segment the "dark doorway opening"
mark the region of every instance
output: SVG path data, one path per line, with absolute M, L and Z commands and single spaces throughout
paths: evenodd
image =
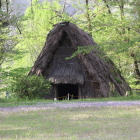
M 62 84 L 58 85 L 58 96 L 59 100 L 67 99 L 68 97 L 68 93 L 69 95 L 69 99 L 78 99 L 78 85 L 68 84 Z

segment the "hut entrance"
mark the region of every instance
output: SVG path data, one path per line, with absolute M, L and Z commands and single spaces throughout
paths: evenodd
M 58 94 L 59 100 L 67 99 L 68 97 L 68 92 L 69 94 L 69 99 L 78 99 L 78 85 L 70 84 L 62 84 L 58 85 Z

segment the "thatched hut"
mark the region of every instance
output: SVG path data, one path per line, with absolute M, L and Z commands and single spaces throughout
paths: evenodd
M 74 24 L 67 22 L 62 22 L 55 25 L 48 35 L 47 40 L 44 46 L 33 67 L 29 73 L 29 75 L 35 74 L 44 76 L 45 78 L 49 80 L 52 86 L 48 95 L 45 97 L 49 99 L 65 97 L 68 93 L 75 98 L 86 98 L 107 97 L 117 95 L 124 96 L 126 92 L 130 90 L 130 88 L 124 79 L 121 75 L 119 71 L 114 65 L 112 61 L 104 57 L 99 48 L 90 35 L 80 29 Z M 79 53 L 74 57 L 70 59 L 65 59 L 71 56 L 75 52 L 79 46 L 81 47 L 90 46 L 94 48 L 90 53 L 86 54 Z

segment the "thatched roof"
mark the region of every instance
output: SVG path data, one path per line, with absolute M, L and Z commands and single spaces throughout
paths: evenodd
M 47 37 L 47 40 L 43 48 L 34 65 L 29 74 L 43 75 L 44 76 L 52 82 L 50 83 L 56 84 L 65 83 L 85 85 L 85 86 L 89 84 L 95 83 L 100 84 L 100 94 L 105 97 L 108 97 L 109 95 L 110 90 L 113 89 L 116 93 L 120 95 L 124 95 L 127 90 L 130 90 L 130 88 L 123 78 L 120 73 L 116 68 L 111 60 L 106 60 L 103 56 L 102 58 L 103 53 L 101 53 L 99 48 L 92 38 L 92 37 L 82 30 L 78 28 L 75 24 L 67 22 L 63 22 L 55 25 L 54 28 L 50 32 Z M 81 53 L 77 54 L 74 58 L 68 60 L 64 59 L 69 56 L 71 56 L 72 53 L 77 50 L 78 46 L 92 46 L 93 50 L 89 53 L 84 55 Z

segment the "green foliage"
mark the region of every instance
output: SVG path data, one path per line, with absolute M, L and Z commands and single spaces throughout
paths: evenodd
M 131 87 L 133 88 L 131 89 L 140 89 L 140 81 L 136 80 L 138 79 L 132 78 L 127 80 L 129 81 L 127 82 L 129 82 Z
M 79 27 L 83 29 L 92 35 L 96 43 L 100 46 L 101 50 L 105 52 L 108 56 L 109 58 L 113 60 L 117 67 L 121 72 L 123 76 L 128 80 L 126 81 L 131 81 L 132 78 L 136 77 L 136 74 L 134 68 L 134 58 L 131 57 L 131 54 L 134 54 L 139 66 L 140 55 L 140 23 L 139 25 L 140 18 L 140 14 L 139 2 L 136 0 L 132 0 L 131 2 L 125 1 L 122 2 L 118 1 L 101 0 L 97 0 L 94 4 L 93 1 L 88 1 L 89 4 L 80 4 L 80 2 L 74 6 L 78 9 L 78 13 L 81 11 L 82 14 L 77 14 L 76 17 L 80 20 L 77 20 Z M 83 48 L 83 51 L 82 50 L 81 48 L 79 52 L 88 52 L 87 53 L 89 52 Z M 93 30 L 89 30 L 89 26 L 91 26 Z M 87 6 L 88 10 L 87 12 L 85 6 Z M 117 81 L 119 82 L 118 78 Z
M 1 65 L 4 61 L 8 54 L 11 49 L 12 48 L 8 47 L 8 42 L 10 39 L 8 37 L 9 32 L 10 32 L 8 28 L 9 27 L 4 27 L 2 26 L 2 22 L 0 19 L 0 67 Z
M 123 82 L 119 79 L 121 78 L 116 77 L 115 79 L 117 83 L 121 84 Z
M 0 77 L 2 80 L 0 83 L 0 93 L 4 94 L 8 90 L 9 92 L 9 87 L 13 77 L 15 77 L 19 75 L 27 74 L 41 50 L 46 40 L 46 36 L 53 27 L 53 25 L 57 23 L 66 19 L 68 20 L 69 19 L 67 14 L 66 13 L 62 11 L 62 7 L 59 3 L 58 1 L 51 2 L 47 1 L 41 3 L 36 0 L 34 0 L 32 4 L 32 8 L 30 5 L 27 9 L 25 13 L 22 18 L 18 21 L 17 26 L 18 26 L 17 31 L 15 43 L 18 42 L 12 51 L 12 54 L 9 55 L 9 50 L 4 50 L 3 48 L 7 48 L 4 43 L 6 43 L 5 41 L 7 38 L 11 39 L 11 37 L 6 35 L 10 32 L 6 32 L 5 34 L 0 34 L 0 40 L 2 35 L 3 39 L 4 38 L 4 42 L 1 42 L 0 41 L 0 46 L 1 44 L 2 43 L 3 47 L 1 50 L 0 48 L 0 52 L 4 52 L 5 53 L 0 53 L 0 57 L 1 61 L 5 60 L 3 64 L 0 68 Z M 4 29 L 1 31 L 7 31 L 7 28 L 0 28 L 0 29 Z M 11 57 L 6 57 L 9 56 Z
M 14 35 L 11 31 L 14 29 L 15 29 L 15 23 L 17 19 L 16 18 L 14 15 L 11 15 L 9 10 L 10 8 L 9 1 L 7 4 L 7 1 L 1 1 L 0 6 L 0 67 L 4 61 L 11 55 L 12 50 L 14 47 L 16 43 L 15 33 Z M 6 8 L 7 10 L 4 9 Z
M 11 84 L 11 88 L 12 92 L 16 93 L 17 97 L 20 98 L 25 98 L 32 99 L 39 98 L 43 98 L 45 94 L 48 94 L 50 86 L 49 82 L 42 77 L 34 76 L 18 76 L 14 78 L 12 83 Z
M 76 51 L 72 54 L 72 56 L 69 57 L 66 57 L 67 60 L 70 59 L 76 56 L 77 54 L 80 54 L 80 53 L 84 55 L 90 53 L 90 51 L 91 51 L 96 48 L 96 49 L 99 49 L 98 46 L 95 46 L 95 45 L 94 46 L 82 46 L 82 47 L 81 46 L 78 46 L 78 48 L 77 51 Z M 97 47 L 97 48 L 96 47 Z M 98 55 L 98 54 L 97 54 Z
M 58 0 L 52 2 L 46 1 L 45 1 L 42 3 L 39 2 L 35 0 L 32 5 L 28 7 L 22 20 L 24 20 L 20 23 L 22 23 L 22 33 L 20 38 L 19 39 L 18 49 L 19 48 L 28 50 L 29 54 L 29 55 L 28 59 L 32 62 L 34 62 L 43 47 L 46 40 L 46 36 L 56 23 L 58 23 L 65 20 L 70 20 L 70 16 L 63 11 L 63 7 L 61 5 L 58 1 Z
M 0 79 L 2 79 L 0 83 L 0 96 L 4 96 L 3 95 L 5 96 L 5 92 L 8 91 L 8 92 L 10 91 L 10 87 L 11 83 L 12 82 L 14 77 L 17 77 L 17 75 L 23 75 L 28 74 L 28 73 L 31 68 L 32 67 L 19 67 L 15 68 L 8 66 L 6 67 L 4 67 L 0 69 Z M 12 65 L 12 62 L 11 63 Z
M 9 88 L 10 82 L 12 81 L 12 77 L 16 77 L 18 75 L 27 74 L 37 57 L 43 47 L 46 40 L 46 36 L 56 23 L 63 21 L 68 21 L 72 22 L 81 28 L 85 31 L 92 35 L 95 41 L 106 54 L 112 59 L 117 67 L 125 78 L 130 84 L 132 88 L 139 88 L 139 84 L 136 84 L 137 81 L 134 70 L 134 59 L 130 54 L 134 54 L 139 66 L 140 55 L 140 8 L 138 0 L 134 0 L 130 1 L 124 0 L 122 4 L 121 1 L 114 1 L 104 0 L 100 0 L 88 1 L 88 5 L 80 0 L 75 1 L 73 6 L 77 11 L 74 15 L 70 16 L 65 10 L 66 5 L 60 4 L 59 0 L 56 0 L 52 2 L 46 0 L 42 3 L 37 0 L 32 0 L 32 4 L 28 7 L 22 19 L 16 21 L 17 31 L 16 38 L 12 36 L 11 35 L 10 29 L 5 23 L 11 24 L 14 18 L 9 18 L 8 14 L 4 11 L 0 11 L 3 16 L 0 21 L 0 64 L 3 63 L 3 64 L 0 68 L 0 79 L 2 79 L 0 82 L 2 88 L 1 92 L 5 93 Z M 83 47 L 79 47 L 77 52 L 72 56 L 74 56 L 78 53 L 89 53 L 93 49 L 92 46 L 85 46 Z M 117 82 L 120 82 L 119 79 L 116 79 Z M 111 13 L 108 13 L 110 9 Z M 16 44 L 16 47 L 13 46 Z

